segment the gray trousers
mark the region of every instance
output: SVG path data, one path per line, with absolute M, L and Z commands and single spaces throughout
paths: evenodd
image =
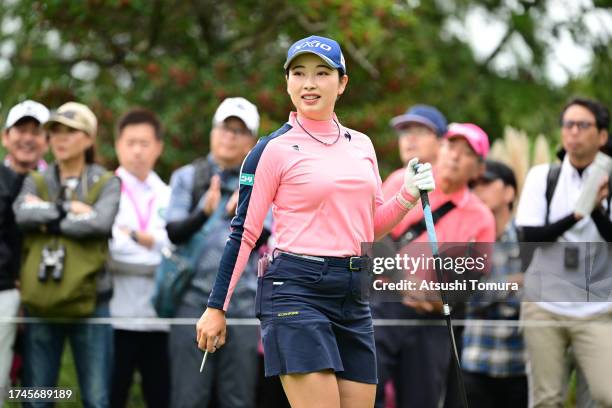
M 259 335 L 259 328 L 255 326 L 228 326 L 225 346 L 213 354 L 209 354 L 203 373 L 198 372 L 204 353 L 197 348 L 195 326 L 189 325 L 173 325 L 170 330 L 169 345 L 171 376 L 171 407 L 176 408 L 207 408 L 212 400 L 216 401 L 215 407 L 224 408 L 254 408 L 256 401 L 256 389 L 258 362 L 257 350 Z M 179 315 L 184 314 L 179 310 Z

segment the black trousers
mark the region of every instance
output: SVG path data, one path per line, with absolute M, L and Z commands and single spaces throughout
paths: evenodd
M 291 408 L 287 398 L 282 387 L 282 384 L 279 376 L 265 377 L 263 355 L 259 355 L 259 362 L 257 386 L 257 408 Z
M 444 408 L 463 408 L 463 404 L 460 395 L 459 381 L 457 375 L 454 358 L 451 345 L 451 350 L 448 373 L 447 374 Z M 463 336 L 464 326 L 453 326 L 453 331 L 457 348 L 458 355 L 461 362 Z M 462 319 L 466 316 L 460 314 L 459 317 L 454 317 L 452 318 Z M 447 337 L 448 335 L 448 328 L 447 330 Z
M 160 407 L 167 408 L 169 404 L 170 389 L 168 343 L 168 334 L 164 332 L 144 332 L 121 330 L 114 330 L 114 354 L 115 358 L 112 381 L 111 406 L 117 408 L 126 406 L 135 371 L 139 370 L 142 380 L 142 394 L 148 408 Z
M 438 407 L 445 389 L 451 361 L 451 348 L 446 326 L 379 326 L 375 327 L 375 337 L 377 350 L 378 382 L 375 408 L 381 408 L 385 407 L 384 385 L 389 380 L 393 380 L 396 396 L 396 407 L 401 408 L 408 407 L 431 408 Z M 409 319 L 430 320 L 435 324 L 435 320 L 443 323 L 442 316 L 426 315 L 418 313 L 413 309 L 398 303 L 383 303 L 372 306 L 373 317 L 384 319 Z
M 178 408 L 254 408 L 256 404 L 256 390 L 258 359 L 257 349 L 259 328 L 255 326 L 228 326 L 225 346 L 213 354 L 209 355 L 203 373 L 198 373 L 204 353 L 198 349 L 195 340 L 196 334 L 192 325 L 172 325 L 170 332 L 170 357 L 172 388 L 170 407 Z M 200 309 L 182 304 L 177 311 L 177 317 L 192 317 L 197 313 L 202 314 Z
M 528 403 L 528 384 L 526 376 L 522 376 L 503 378 L 494 378 L 483 374 L 467 372 L 463 371 L 468 398 L 469 408 L 487 408 L 491 407 L 500 408 L 526 408 Z

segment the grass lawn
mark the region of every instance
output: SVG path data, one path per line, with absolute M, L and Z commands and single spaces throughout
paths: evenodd
M 77 396 L 76 401 L 68 402 L 59 402 L 54 406 L 57 408 L 73 408 L 82 406 L 80 399 L 80 394 L 77 377 L 76 368 L 72 358 L 72 353 L 67 342 L 62 359 L 62 363 L 59 378 L 58 387 L 72 389 Z M 140 376 L 136 373 L 126 408 L 143 408 L 146 406 L 142 396 L 140 385 Z M 18 403 L 8 403 L 4 405 L 8 408 L 19 407 L 22 405 Z
M 77 398 L 76 402 L 60 402 L 55 405 L 56 408 L 73 408 L 82 406 L 80 399 L 80 392 L 78 386 L 77 374 L 70 349 L 67 343 L 62 359 L 62 365 L 60 373 L 58 387 L 69 388 L 73 390 L 76 394 Z M 138 372 L 135 376 L 126 408 L 142 408 L 146 407 L 145 403 L 142 396 L 140 385 L 141 380 Z M 575 408 L 576 405 L 575 400 L 575 374 L 573 374 L 570 381 L 570 387 L 567 400 L 565 404 L 565 408 Z M 8 403 L 4 405 L 8 408 L 20 407 L 20 403 Z

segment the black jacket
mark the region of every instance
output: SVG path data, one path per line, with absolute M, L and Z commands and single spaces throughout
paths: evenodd
M 24 177 L 15 173 L 10 169 L 4 165 L 0 164 L 0 290 L 14 289 L 14 283 L 17 278 L 20 264 L 21 242 L 21 234 L 15 222 L 14 214 L 12 208 L 12 204 L 20 190 Z

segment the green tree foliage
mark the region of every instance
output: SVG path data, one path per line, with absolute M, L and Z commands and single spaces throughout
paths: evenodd
M 54 107 L 71 98 L 90 104 L 100 119 L 99 154 L 112 166 L 114 122 L 130 106 L 145 106 L 159 113 L 165 126 L 166 149 L 158 169 L 165 177 L 173 169 L 208 151 L 208 137 L 215 108 L 224 97 L 242 95 L 257 104 L 262 115 L 261 134 L 274 130 L 286 120 L 291 105 L 285 89 L 283 63 L 286 49 L 294 40 L 314 33 L 336 38 L 344 48 L 350 79 L 348 90 L 338 103 L 337 112 L 344 124 L 369 134 L 376 145 L 383 174 L 399 165 L 394 134 L 388 127 L 389 119 L 418 101 L 438 106 L 453 121 L 470 121 L 480 124 L 493 138 L 500 137 L 506 124 L 534 133 L 551 134 L 555 128 L 558 108 L 572 91 L 596 96 L 610 104 L 610 44 L 591 44 L 597 50 L 591 73 L 561 89 L 551 86 L 542 73 L 548 44 L 536 35 L 538 20 L 545 11 L 546 1 L 457 0 L 421 1 L 367 0 L 297 0 L 293 1 L 133 0 L 17 0 L 1 2 L 0 11 L 2 52 L 10 54 L 9 63 L 0 79 L 3 115 L 14 102 L 31 97 Z M 477 60 L 467 42 L 445 29 L 449 19 L 463 19 L 475 5 L 504 18 L 508 31 L 497 48 L 486 60 Z M 534 57 L 511 73 L 495 71 L 492 63 L 509 39 L 519 35 Z

